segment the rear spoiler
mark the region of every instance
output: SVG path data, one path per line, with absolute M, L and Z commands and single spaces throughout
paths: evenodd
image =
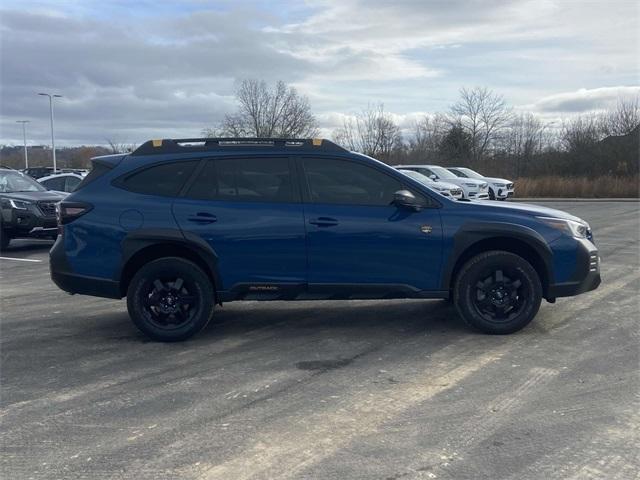
M 94 157 L 90 159 L 93 164 L 99 164 L 111 169 L 118 165 L 128 154 L 113 154 L 111 155 L 106 155 Z

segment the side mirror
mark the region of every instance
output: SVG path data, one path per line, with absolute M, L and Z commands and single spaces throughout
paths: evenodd
M 438 181 L 437 180 L 438 177 L 434 174 L 433 174 L 429 176 L 430 179 L 434 181 Z
M 419 210 L 423 207 L 413 193 L 407 190 L 399 190 L 394 193 L 394 197 L 393 202 L 396 206 L 407 208 L 414 210 Z

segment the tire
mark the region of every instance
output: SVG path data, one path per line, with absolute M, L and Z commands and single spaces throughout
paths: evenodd
M 3 251 L 7 249 L 10 243 L 11 239 L 10 235 L 2 228 L 0 228 L 0 251 Z
M 127 307 L 131 320 L 143 333 L 153 340 L 164 342 L 174 342 L 186 340 L 202 330 L 210 321 L 213 311 L 215 294 L 213 284 L 207 275 L 194 262 L 178 257 L 165 257 L 150 262 L 139 269 L 129 284 L 127 292 Z
M 493 189 L 490 188 L 489 191 L 489 199 L 492 200 L 496 200 L 496 196 L 493 190 Z
M 470 259 L 462 268 L 456 278 L 454 289 L 454 303 L 459 314 L 467 325 L 487 334 L 507 334 L 515 332 L 523 328 L 531 322 L 538 312 L 542 298 L 542 287 L 540 279 L 532 265 L 520 256 L 504 251 L 488 251 L 480 254 Z

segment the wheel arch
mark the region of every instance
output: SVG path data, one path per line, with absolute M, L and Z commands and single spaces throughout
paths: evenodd
M 452 252 L 446 265 L 443 277 L 443 289 L 450 291 L 453 287 L 456 277 L 463 265 L 471 258 L 483 252 L 494 250 L 503 250 L 517 255 L 528 261 L 538 273 L 543 289 L 543 296 L 547 298 L 549 284 L 553 283 L 553 273 L 552 252 L 540 234 L 528 227 L 512 224 L 473 224 L 462 227 L 454 237 L 454 244 Z
M 118 275 L 121 294 L 125 297 L 130 282 L 137 271 L 148 262 L 164 257 L 180 257 L 191 261 L 201 268 L 210 279 L 216 293 L 222 286 L 217 267 L 218 257 L 211 247 L 199 237 L 194 235 L 184 235 L 181 231 L 171 230 L 148 230 L 129 233 L 122 243 L 122 267 Z

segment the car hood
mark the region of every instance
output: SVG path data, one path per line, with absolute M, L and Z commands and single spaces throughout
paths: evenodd
M 428 186 L 435 187 L 439 187 L 449 189 L 457 189 L 461 188 L 458 185 L 451 183 L 443 181 L 439 181 L 428 184 Z
M 454 180 L 452 178 L 451 182 L 455 181 L 458 184 L 466 184 L 464 183 L 473 184 L 479 186 L 483 184 L 487 184 L 489 180 L 482 180 L 467 178 L 458 178 Z
M 509 180 L 501 178 L 489 177 L 485 177 L 487 182 L 492 183 L 508 184 L 513 182 Z
M 506 202 L 508 203 L 501 202 L 476 200 L 467 204 L 472 205 L 482 206 L 484 208 L 488 207 L 494 209 L 503 211 L 506 213 L 511 212 L 513 213 L 528 214 L 532 216 L 542 216 L 579 221 L 583 221 L 582 219 L 561 210 L 554 209 L 534 204 L 520 203 Z
M 41 192 L 24 192 L 4 193 L 0 193 L 0 197 L 32 202 L 46 201 L 55 202 L 61 201 L 63 199 L 68 195 L 67 193 L 51 191 L 43 191 Z

